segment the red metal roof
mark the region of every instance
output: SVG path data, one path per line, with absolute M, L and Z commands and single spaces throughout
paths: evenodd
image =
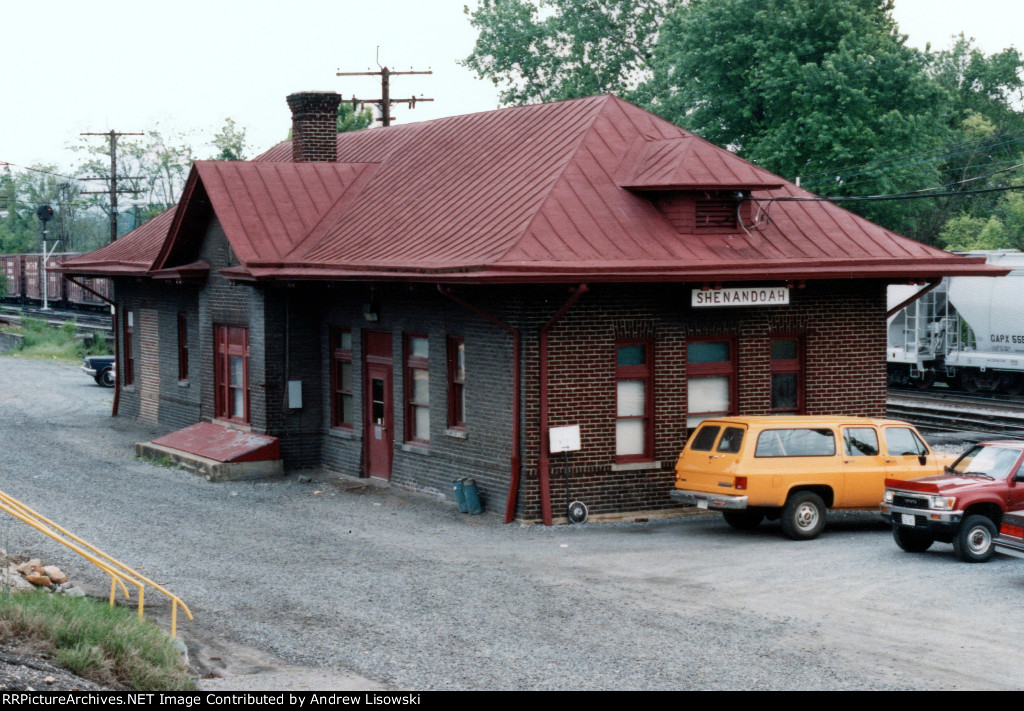
M 807 196 L 811 194 L 625 101 L 606 95 L 507 109 L 338 135 L 338 163 L 291 163 L 291 144 L 283 143 L 251 162 L 197 162 L 182 200 L 184 211 L 165 231 L 166 243 L 148 265 L 168 269 L 194 261 L 195 252 L 174 246 L 195 238 L 188 216 L 201 214 L 200 192 L 205 191 L 242 265 L 227 272 L 237 279 L 392 279 L 493 282 L 619 280 L 749 281 L 759 279 L 889 278 L 918 279 L 951 274 L 990 274 L 980 259 L 967 260 L 900 236 L 827 202 L 765 202 L 761 221 L 748 231 L 682 233 L 662 215 L 652 197 L 669 190 L 741 190 L 757 197 Z M 82 259 L 93 260 L 102 253 L 108 264 L 119 252 L 152 254 L 134 243 L 138 231 Z
M 170 226 L 173 221 L 177 210 L 175 206 L 147 222 L 119 239 L 92 252 L 64 261 L 61 266 L 61 271 L 82 275 L 97 274 L 107 275 L 130 274 L 145 274 L 151 269 L 157 256 L 167 239 Z
M 784 180 L 756 166 L 693 135 L 661 140 L 636 140 L 624 164 L 625 169 L 619 185 L 634 190 L 659 190 L 704 188 L 716 190 L 750 188 L 778 188 L 784 184 Z

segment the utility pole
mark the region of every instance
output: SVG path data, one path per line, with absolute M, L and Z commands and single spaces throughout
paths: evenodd
M 417 102 L 434 101 L 434 98 L 425 98 L 412 96 L 406 99 L 391 99 L 390 94 L 390 77 L 398 75 L 419 74 L 432 74 L 432 70 L 424 71 L 392 71 L 388 67 L 379 65 L 379 46 L 378 49 L 378 62 L 379 71 L 353 72 L 345 72 L 337 71 L 335 76 L 381 76 L 381 99 L 357 99 L 354 94 L 350 100 L 354 110 L 359 105 L 371 104 L 378 106 L 381 112 L 381 117 L 376 119 L 386 127 L 391 125 L 392 116 L 390 110 L 391 105 L 395 103 L 406 103 L 410 109 L 414 109 Z
M 145 133 L 120 133 L 112 130 L 107 133 L 80 133 L 84 136 L 109 136 L 111 168 L 108 191 L 82 191 L 82 194 L 101 194 L 109 191 L 111 207 L 110 217 L 111 243 L 117 239 L 117 223 L 118 211 L 117 194 L 122 193 L 138 193 L 144 191 L 136 189 L 117 190 L 117 180 L 137 180 L 142 178 L 125 176 L 119 177 L 117 174 L 116 143 L 118 136 L 141 136 Z M 107 178 L 98 177 L 94 178 L 81 178 L 82 181 L 95 180 L 107 180 Z

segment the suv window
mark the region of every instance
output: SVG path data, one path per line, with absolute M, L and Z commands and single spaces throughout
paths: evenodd
M 887 450 L 887 454 L 893 456 L 913 455 L 917 456 L 927 454 L 928 450 L 924 444 L 911 429 L 904 428 L 887 428 L 885 431 L 885 437 Z
M 878 436 L 875 430 L 871 428 L 845 428 L 843 432 L 845 452 L 846 456 L 877 456 L 879 452 Z
M 732 427 L 727 427 L 724 432 L 718 446 L 717 451 L 725 453 L 738 453 L 741 447 L 744 431 L 742 428 Z
M 721 428 L 717 426 L 710 425 L 701 427 L 694 436 L 693 444 L 691 446 L 691 450 L 696 451 L 711 451 L 718 434 Z
M 793 428 L 795 429 L 782 429 L 766 430 L 760 433 L 755 451 L 755 457 L 790 457 L 813 456 L 833 456 L 836 452 L 834 433 L 829 429 Z

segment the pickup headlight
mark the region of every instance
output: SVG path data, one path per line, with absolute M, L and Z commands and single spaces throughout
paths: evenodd
M 890 489 L 885 489 L 883 498 L 885 503 L 892 503 L 894 499 L 894 491 Z
M 929 499 L 929 504 L 930 508 L 940 510 L 951 510 L 955 509 L 956 497 L 930 496 Z

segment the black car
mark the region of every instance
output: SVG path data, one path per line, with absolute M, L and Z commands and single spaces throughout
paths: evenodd
M 111 355 L 93 355 L 83 357 L 84 364 L 81 369 L 94 378 L 97 384 L 104 387 L 113 387 L 116 379 L 115 370 L 115 356 Z

